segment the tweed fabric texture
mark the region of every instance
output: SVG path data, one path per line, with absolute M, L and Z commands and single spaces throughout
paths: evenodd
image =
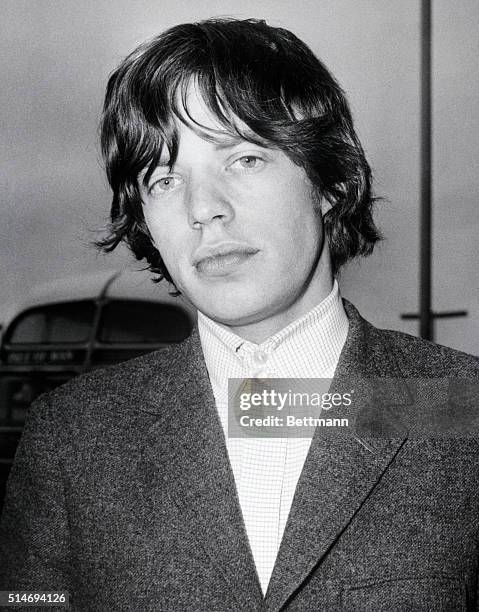
M 74 611 L 278 612 L 339 611 L 436 611 L 477 610 L 479 503 L 478 441 L 472 438 L 408 438 L 408 432 L 398 429 L 393 437 L 365 441 L 357 436 L 320 436 L 316 430 L 299 482 L 266 596 L 262 595 L 250 551 L 225 444 L 197 333 L 182 344 L 102 371 L 91 372 L 44 396 L 32 408 L 10 477 L 0 528 L 0 590 L 69 590 Z M 348 337 L 335 374 L 335 381 L 352 374 L 365 377 L 478 377 L 478 359 L 396 332 L 378 330 L 363 320 L 353 306 L 344 302 L 349 321 Z M 399 384 L 388 408 L 398 414 L 411 406 L 407 386 Z

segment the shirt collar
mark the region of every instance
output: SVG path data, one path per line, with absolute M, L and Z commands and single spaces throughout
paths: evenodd
M 227 358 L 231 365 L 235 361 L 240 361 L 259 351 L 269 354 L 276 352 L 284 356 L 281 361 L 285 363 L 281 376 L 328 376 L 336 365 L 347 335 L 348 321 L 340 296 L 338 282 L 334 280 L 332 291 L 328 296 L 308 312 L 265 340 L 259 345 L 243 339 L 230 330 L 224 328 L 202 313 L 198 313 L 198 328 L 207 368 L 211 378 L 218 381 L 220 365 Z M 298 353 L 303 354 L 315 354 L 319 363 L 323 359 L 321 366 L 306 371 L 303 375 L 305 360 L 300 363 L 287 357 Z

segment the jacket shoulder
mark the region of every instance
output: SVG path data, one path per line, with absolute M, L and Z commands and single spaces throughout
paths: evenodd
M 373 362 L 377 370 L 398 371 L 404 377 L 420 377 L 435 378 L 450 377 L 479 378 L 479 358 L 475 356 L 395 330 L 381 329 L 376 327 L 363 318 L 354 305 L 347 300 L 343 299 L 344 307 L 350 323 L 350 328 L 348 337 L 356 352 L 356 359 L 368 362 Z
M 177 370 L 177 364 L 183 357 L 187 349 L 186 341 L 124 362 L 82 374 L 51 391 L 40 396 L 32 405 L 29 412 L 46 413 L 52 418 L 66 424 L 72 419 L 92 419 L 96 421 L 104 416 L 120 413 L 126 418 L 125 411 L 129 412 L 144 401 L 145 390 L 153 385 L 160 390 L 167 385 L 171 372 Z
M 376 330 L 382 336 L 390 349 L 403 373 L 407 376 L 415 376 L 419 375 L 431 377 L 479 377 L 479 358 L 469 354 L 395 330 Z

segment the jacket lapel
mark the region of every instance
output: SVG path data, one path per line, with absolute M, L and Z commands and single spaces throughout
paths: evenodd
M 147 391 L 148 400 L 144 409 L 159 413 L 159 419 L 149 431 L 146 439 L 145 454 L 158 468 L 156 472 L 163 490 L 177 506 L 178 511 L 191 528 L 191 533 L 225 582 L 225 599 L 236 600 L 237 609 L 248 611 L 260 609 L 262 595 L 247 537 L 227 452 L 223 430 L 219 420 L 202 353 L 196 328 L 190 339 L 181 346 L 176 363 L 170 364 L 170 371 L 162 373 L 162 388 L 153 380 Z M 164 385 L 165 378 L 169 374 L 169 383 Z
M 345 301 L 350 326 L 347 339 L 341 355 L 332 385 L 331 392 L 350 390 L 353 383 L 359 400 L 353 402 L 352 408 L 360 417 L 355 431 L 341 432 L 317 428 L 298 484 L 283 538 L 262 610 L 269 612 L 280 610 L 327 553 L 376 486 L 385 471 L 406 439 L 407 428 L 398 416 L 412 401 L 407 385 L 398 380 L 401 376 L 381 333 L 362 319 L 354 307 Z M 388 388 L 378 407 L 377 385 L 371 380 L 386 376 Z M 377 422 L 377 416 L 382 423 L 381 432 L 371 434 L 371 425 Z

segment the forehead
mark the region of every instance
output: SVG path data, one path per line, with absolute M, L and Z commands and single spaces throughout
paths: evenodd
M 199 86 L 191 80 L 183 95 L 176 94 L 181 99 L 177 99 L 178 118 L 180 122 L 180 135 L 182 126 L 192 130 L 203 139 L 221 146 L 230 146 L 243 140 L 253 141 L 267 146 L 267 143 L 248 127 L 246 123 L 229 110 L 220 98 L 216 97 L 220 113 L 219 117 L 208 104 Z
M 209 130 L 219 130 L 224 129 L 219 118 L 215 116 L 208 106 L 198 85 L 191 80 L 184 93 L 177 92 L 177 107 L 180 114 L 180 120 L 187 124 L 193 123 L 203 127 Z

